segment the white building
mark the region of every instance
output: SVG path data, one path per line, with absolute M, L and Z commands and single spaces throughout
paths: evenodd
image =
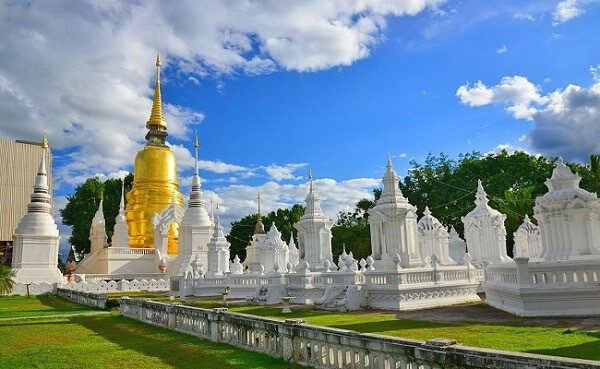
M 465 216 L 461 218 L 464 225 L 465 238 L 469 254 L 471 255 L 473 264 L 479 266 L 494 262 L 510 261 L 506 248 L 506 231 L 504 222 L 507 216 L 490 207 L 488 203 L 489 202 L 480 179 L 478 183 L 475 203 L 476 207 Z
M 333 262 L 331 242 L 332 235 L 331 232 L 332 223 L 329 219 L 323 212 L 320 205 L 321 200 L 314 190 L 313 181 L 311 172 L 309 172 L 309 192 L 305 200 L 306 206 L 304 214 L 298 222 L 294 226 L 298 231 L 299 259 L 307 261 L 310 271 L 320 271 L 324 270 L 325 261 Z M 290 249 L 292 249 L 293 239 L 293 234 L 291 235 Z
M 417 222 L 416 207 L 410 204 L 400 191 L 399 184 L 400 179 L 394 169 L 392 161 L 388 157 L 387 170 L 383 178 L 384 188 L 374 207 L 368 211 L 369 217 L 372 253 L 375 269 L 395 270 L 394 258 L 399 254 L 401 266 L 406 267 L 411 267 L 423 265 L 419 252 L 417 236 Z
M 49 190 L 45 161 L 46 156 L 43 152 L 34 185 L 34 190 L 30 197 L 30 201 L 27 207 L 27 212 L 22 218 L 14 232 L 13 240 L 12 269 L 15 285 L 12 293 L 23 294 L 28 293 L 39 294 L 52 292 L 55 288 L 56 284 L 65 281 L 57 266 L 58 262 L 59 233 L 52 214 L 51 197 Z
M 513 255 L 515 258 L 520 257 L 525 257 L 533 259 L 540 257 L 542 251 L 541 238 L 539 227 L 532 222 L 527 214 L 526 214 L 523 222 L 513 234 L 514 243 L 513 250 Z
M 550 178 L 546 182 L 549 191 L 535 200 L 534 217 L 538 220 L 541 237 L 542 250 L 538 258 L 517 257 L 512 263 L 496 263 L 486 267 L 484 287 L 486 294 L 486 302 L 493 306 L 521 316 L 600 315 L 600 235 L 600 201 L 595 194 L 579 188 L 580 177 L 573 173 L 560 158 Z
M 467 251 L 466 246 L 466 242 L 462 239 L 454 228 L 455 227 L 451 227 L 449 233 L 449 255 L 455 262 L 460 263 L 463 261 L 464 255 Z

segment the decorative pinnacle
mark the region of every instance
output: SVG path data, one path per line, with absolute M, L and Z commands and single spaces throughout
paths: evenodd
M 389 169 L 393 168 L 393 164 L 391 156 L 389 149 L 388 151 L 387 168 Z
M 195 150 L 195 160 L 194 175 L 198 176 L 198 151 L 199 143 L 198 136 L 197 132 L 196 132 L 194 144 Z
M 157 51 L 156 72 L 155 88 L 152 108 L 150 118 L 147 123 L 147 128 L 152 128 L 149 126 L 161 126 L 166 128 L 166 123 L 164 122 L 164 118 L 162 108 L 161 94 L 160 85 L 160 70 L 161 64 L 160 55 Z
M 261 202 L 260 204 L 261 196 L 261 192 L 259 189 L 257 196 L 258 210 L 258 215 L 260 219 L 261 216 Z
M 313 170 L 309 169 L 308 176 L 308 178 L 310 182 L 309 187 L 309 189 L 312 193 L 313 189 L 313 180 L 312 171 Z
M 43 132 L 43 137 L 42 141 L 41 146 L 43 149 L 47 149 L 49 147 L 48 142 L 47 135 L 47 131 L 45 128 Z
M 123 210 L 124 212 L 124 192 L 125 194 L 124 187 L 124 177 L 122 180 L 122 187 L 121 198 L 120 203 L 119 212 L 120 214 Z
M 427 205 L 424 211 L 424 215 L 426 216 L 430 216 L 431 214 L 431 212 L 429 208 L 428 207 Z

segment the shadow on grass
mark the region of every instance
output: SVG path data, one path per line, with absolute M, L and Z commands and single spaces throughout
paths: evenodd
M 256 369 L 265 368 L 300 368 L 282 360 L 258 353 L 243 350 L 227 344 L 217 343 L 143 323 L 120 316 L 113 316 L 109 317 L 74 317 L 69 320 L 86 328 L 123 349 L 136 351 L 146 356 L 157 358 L 164 363 L 175 368 L 228 368 L 235 367 Z
M 531 350 L 526 352 L 538 354 L 558 356 L 591 360 L 600 360 L 600 333 L 585 333 L 585 335 L 596 339 L 596 341 L 587 342 L 581 344 L 550 349 Z M 565 336 L 574 332 L 575 331 L 564 331 Z

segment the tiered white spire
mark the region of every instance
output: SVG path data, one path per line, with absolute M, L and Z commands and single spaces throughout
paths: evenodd
M 27 213 L 21 220 L 15 232 L 17 234 L 33 234 L 58 235 L 58 231 L 52 215 L 51 196 L 49 192 L 48 179 L 45 160 L 46 154 L 44 149 L 34 184 L 34 190 L 30 197 L 30 202 L 27 207 Z
M 397 204 L 400 203 L 407 203 L 408 201 L 403 195 L 399 187 L 400 179 L 394 168 L 391 156 L 388 151 L 388 158 L 387 162 L 386 171 L 384 175 L 382 180 L 384 187 L 380 198 L 377 202 L 378 205 L 381 205 L 391 203 Z
M 313 177 L 310 169 L 308 174 L 309 184 L 309 192 L 305 200 L 306 204 L 306 208 L 304 214 L 302 218 L 324 218 L 325 216 L 321 208 L 320 204 L 321 200 L 314 190 Z
M 189 196 L 188 207 L 186 210 L 182 219 L 182 225 L 203 226 L 212 226 L 212 223 L 205 208 L 205 202 L 203 194 L 201 190 L 201 181 L 198 172 L 198 154 L 199 142 L 197 134 L 196 134 L 194 142 L 195 152 L 195 157 L 194 172 L 192 180 L 191 190 Z
M 107 246 L 107 238 L 104 214 L 103 213 L 103 195 L 101 195 L 101 199 L 97 211 L 94 216 L 92 220 L 90 231 L 90 235 L 89 239 L 91 241 L 90 252 L 94 252 L 102 249 Z
M 122 188 L 120 204 L 119 208 L 119 212 L 116 218 L 112 240 L 112 247 L 129 247 L 129 242 L 128 227 L 125 216 L 125 203 L 124 196 L 125 192 L 124 183 L 125 179 L 123 177 L 122 182 Z
M 257 196 L 257 203 L 258 219 L 256 224 L 254 233 L 255 235 L 260 234 L 266 234 L 265 230 L 264 225 L 262 221 L 261 210 L 261 193 L 259 189 Z
M 42 146 L 42 156 L 34 184 L 34 189 L 27 207 L 27 212 L 23 217 L 15 230 L 13 237 L 12 272 L 14 273 L 15 289 L 21 284 L 42 283 L 54 283 L 63 281 L 62 273 L 57 269 L 59 233 L 51 211 L 51 193 L 49 192 L 48 179 L 46 168 L 47 140 L 44 133 L 44 138 Z

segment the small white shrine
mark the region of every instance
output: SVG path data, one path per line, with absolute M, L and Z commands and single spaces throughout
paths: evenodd
M 383 180 L 384 188 L 374 207 L 368 211 L 369 217 L 372 252 L 375 270 L 396 270 L 396 255 L 399 255 L 401 267 L 411 267 L 423 265 L 419 251 L 417 236 L 417 218 L 416 209 L 403 195 L 399 187 L 400 178 L 394 169 L 391 157 L 388 157 L 387 168 Z
M 526 214 L 523 222 L 513 234 L 514 243 L 513 250 L 513 255 L 515 258 L 520 257 L 526 257 L 532 259 L 539 258 L 542 252 L 541 237 L 539 227 L 532 222 L 527 214 Z
M 450 227 L 449 236 L 449 254 L 452 259 L 457 263 L 461 263 L 464 257 L 464 254 L 467 252 L 466 243 L 459 235 L 457 231 L 452 227 Z
M 454 265 L 457 263 L 449 256 L 449 234 L 445 227 L 440 223 L 438 219 L 432 216 L 428 207 L 426 207 L 424 211 L 423 216 L 418 222 L 417 226 L 418 230 L 418 236 L 420 253 L 425 265 L 430 264 L 431 258 L 435 254 L 440 265 Z
M 14 232 L 13 239 L 12 268 L 14 282 L 13 293 L 18 294 L 42 294 L 54 292 L 57 283 L 63 282 L 64 278 L 57 266 L 58 262 L 59 233 L 52 214 L 52 198 L 49 191 L 44 152 L 42 156 L 26 213 L 21 220 Z
M 325 270 L 325 262 L 333 263 L 331 240 L 332 236 L 331 231 L 332 223 L 329 219 L 323 212 L 320 205 L 321 200 L 314 190 L 312 172 L 309 172 L 309 192 L 305 200 L 306 206 L 304 214 L 301 218 L 294 226 L 298 231 L 299 259 L 305 260 L 308 264 L 309 271 L 321 271 Z M 293 234 L 290 242 L 293 242 Z
M 535 200 L 534 217 L 538 221 L 541 240 L 541 253 L 536 257 L 517 257 L 511 263 L 495 263 L 486 267 L 484 287 L 487 303 L 493 306 L 521 316 L 548 316 L 600 314 L 600 279 L 598 271 L 600 267 L 600 201 L 595 194 L 579 188 L 580 177 L 572 171 L 559 159 L 551 177 L 546 182 L 549 191 Z M 537 234 L 531 225 L 526 225 L 527 232 Z M 526 252 L 535 253 L 535 248 L 530 249 L 528 243 Z
M 230 244 L 225 237 L 223 229 L 220 223 L 219 205 L 217 202 L 216 212 L 214 219 L 213 235 L 207 246 L 208 250 L 207 271 L 207 276 L 217 276 L 231 273 L 230 272 Z
M 472 263 L 477 266 L 481 266 L 493 262 L 501 262 L 510 260 L 507 254 L 506 245 L 506 231 L 504 222 L 507 216 L 490 207 L 488 203 L 489 201 L 483 187 L 481 180 L 478 183 L 475 202 L 476 207 L 465 216 L 461 218 L 464 225 L 464 233 L 468 251 L 472 258 Z

